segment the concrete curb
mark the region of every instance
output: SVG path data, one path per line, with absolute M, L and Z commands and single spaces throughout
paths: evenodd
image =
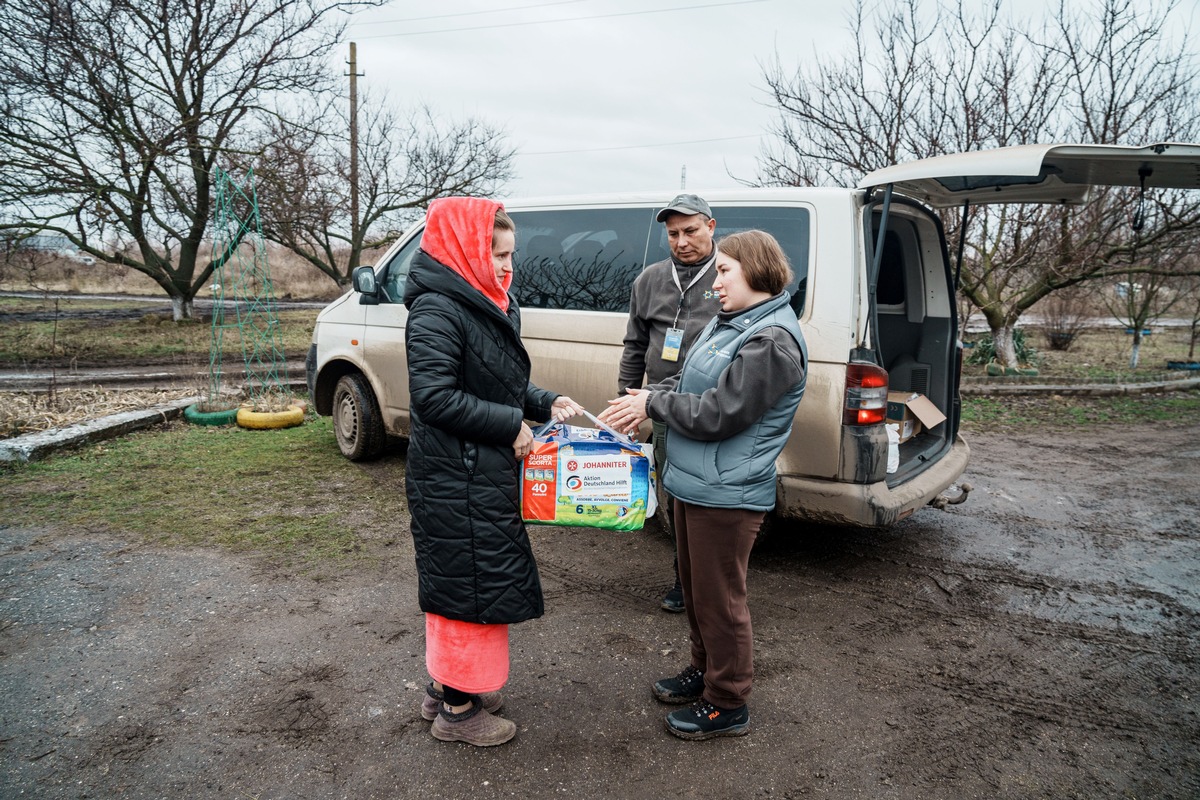
M 967 396 L 1026 395 L 1053 394 L 1072 396 L 1109 396 L 1134 395 L 1200 389 L 1200 377 L 1167 381 L 1132 384 L 1085 384 L 1063 385 L 1044 384 L 964 383 L 960 384 L 960 395 Z
M 186 407 L 204 399 L 200 396 L 195 396 L 137 411 L 124 412 L 54 429 L 32 433 L 0 441 L 0 463 L 27 462 L 39 460 L 61 449 L 79 446 L 111 438 L 179 418 Z

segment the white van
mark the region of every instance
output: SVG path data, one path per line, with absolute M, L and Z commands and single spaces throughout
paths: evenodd
M 924 160 L 877 171 L 852 188 L 775 188 L 697 191 L 712 206 L 718 236 L 751 228 L 767 230 L 781 242 L 796 274 L 792 302 L 808 345 L 810 362 L 806 393 L 798 409 L 791 438 L 778 460 L 778 516 L 833 524 L 878 527 L 890 525 L 929 504 L 939 507 L 965 499 L 969 486 L 947 497 L 966 469 L 970 448 L 959 434 L 961 349 L 955 303 L 955 270 L 935 208 L 1002 202 L 1083 203 L 1092 184 L 1200 188 L 1200 145 L 1162 144 L 1139 148 L 1089 145 L 1028 145 Z M 643 267 L 668 256 L 665 230 L 653 217 L 676 192 L 504 201 L 518 229 L 513 291 L 522 310 L 522 337 L 532 359 L 534 384 L 567 394 L 596 412 L 615 394 L 630 284 Z M 376 267 L 362 267 L 353 275 L 354 288 L 319 313 L 307 364 L 309 390 L 316 413 L 333 416 L 337 445 L 353 461 L 377 455 L 389 435 L 407 434 L 409 397 L 405 359 L 403 286 L 422 234 L 420 224 L 397 241 Z M 899 468 L 888 472 L 889 439 L 885 427 L 888 390 L 926 397 L 945 420 L 923 428 L 898 446 Z

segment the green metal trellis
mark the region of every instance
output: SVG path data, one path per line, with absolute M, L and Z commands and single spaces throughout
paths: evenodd
M 213 235 L 213 258 L 216 265 L 212 278 L 213 304 L 209 375 L 209 401 L 218 398 L 221 388 L 224 339 L 227 331 L 239 339 L 245 369 L 245 388 L 251 400 L 286 393 L 286 361 L 257 201 L 253 169 L 249 170 L 244 184 L 237 184 L 229 174 L 217 167 L 214 172 L 215 193 Z

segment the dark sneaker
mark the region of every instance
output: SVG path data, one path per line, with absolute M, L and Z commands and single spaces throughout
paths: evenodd
M 431 681 L 427 686 L 421 709 L 421 717 L 427 721 L 433 721 L 437 717 L 444 698 L 443 692 L 435 690 Z M 487 692 L 476 696 L 481 700 L 483 709 L 490 713 L 495 713 L 503 706 L 503 699 L 500 692 Z
M 724 736 L 741 736 L 749 733 L 749 714 L 747 704 L 735 709 L 720 709 L 702 700 L 686 708 L 671 712 L 665 720 L 668 731 L 678 737 L 690 740 L 702 740 Z
M 483 708 L 478 698 L 473 698 L 471 708 L 461 713 L 451 713 L 444 707 L 440 710 L 431 728 L 431 735 L 438 740 L 450 742 L 460 742 L 483 747 L 500 745 L 509 741 L 516 735 L 517 727 L 514 722 L 492 715 Z
M 655 697 L 662 702 L 672 704 L 680 704 L 691 703 L 701 698 L 704 688 L 704 673 L 690 665 L 674 677 L 661 679 L 655 683 L 652 690 Z
M 685 606 L 682 588 L 678 580 L 674 586 L 663 598 L 661 602 L 661 606 L 662 610 L 672 613 L 680 613 L 685 611 Z

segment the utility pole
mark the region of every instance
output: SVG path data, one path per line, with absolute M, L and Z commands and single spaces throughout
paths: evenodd
M 349 74 L 350 157 L 350 170 L 351 242 L 352 260 L 358 251 L 360 218 L 359 213 L 358 148 L 357 111 L 357 77 L 361 74 L 357 72 L 356 43 L 350 41 Z M 351 263 L 350 268 L 356 267 L 357 263 Z
M 680 188 L 681 190 L 686 189 L 686 179 L 687 169 L 686 164 L 683 164 L 681 170 L 681 179 Z

